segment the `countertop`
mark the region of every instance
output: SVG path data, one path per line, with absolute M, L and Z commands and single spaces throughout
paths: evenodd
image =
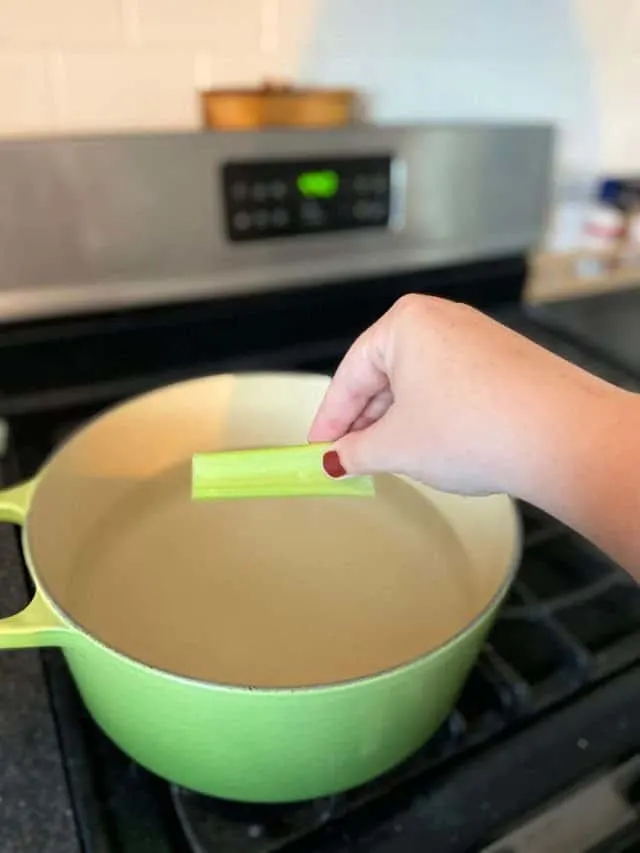
M 564 254 L 539 253 L 531 257 L 531 271 L 526 289 L 526 299 L 532 302 L 549 301 L 633 287 L 640 285 L 640 266 L 618 267 L 600 275 L 580 276 L 576 273 L 576 266 L 580 256 L 576 253 Z M 596 256 L 590 260 L 599 260 Z

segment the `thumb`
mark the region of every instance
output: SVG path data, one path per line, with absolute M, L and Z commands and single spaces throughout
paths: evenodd
M 381 473 L 394 473 L 397 465 L 399 451 L 402 445 L 401 439 L 398 435 L 398 424 L 393 415 L 393 410 L 389 410 L 382 418 L 365 429 L 349 433 L 334 443 L 333 448 L 337 453 L 340 461 L 346 473 L 355 475 Z

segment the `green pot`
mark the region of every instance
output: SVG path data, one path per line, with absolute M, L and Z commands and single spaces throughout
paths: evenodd
M 451 712 L 510 583 L 520 555 L 520 534 L 516 510 L 508 497 L 462 498 L 424 490 L 456 531 L 480 576 L 490 574 L 492 587 L 486 603 L 473 622 L 439 648 L 405 664 L 371 676 L 316 687 L 248 689 L 188 678 L 144 664 L 99 640 L 75 620 L 69 608 L 62 605 L 61 567 L 65 550 L 71 547 L 74 524 L 84 526 L 76 517 L 95 492 L 95 479 L 86 493 L 88 459 L 97 458 L 100 476 L 104 477 L 105 445 L 131 435 L 133 430 L 153 429 L 160 420 L 139 418 L 141 410 L 167 407 L 167 414 L 203 395 L 216 395 L 222 382 L 234 382 L 234 394 L 255 396 L 256 384 L 280 386 L 286 399 L 293 399 L 304 428 L 326 384 L 316 377 L 256 376 L 214 378 L 187 383 L 147 395 L 107 413 L 84 429 L 54 456 L 35 480 L 0 493 L 0 520 L 23 525 L 22 546 L 37 592 L 24 611 L 0 621 L 0 649 L 60 646 L 83 700 L 96 723 L 130 757 L 161 777 L 204 794 L 250 802 L 281 802 L 302 800 L 332 794 L 361 784 L 385 772 L 422 746 Z

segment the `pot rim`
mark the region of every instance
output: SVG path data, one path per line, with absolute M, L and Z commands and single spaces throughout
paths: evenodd
M 397 677 L 401 673 L 418 669 L 426 660 L 438 658 L 458 643 L 462 638 L 471 633 L 493 612 L 497 609 L 509 590 L 518 570 L 522 554 L 524 537 L 522 520 L 514 499 L 506 494 L 500 494 L 509 510 L 512 518 L 514 539 L 513 552 L 502 581 L 493 595 L 473 619 L 437 646 L 408 660 L 375 672 L 337 681 L 306 685 L 285 685 L 269 687 L 204 680 L 152 665 L 110 645 L 79 624 L 55 599 L 37 570 L 29 546 L 30 507 L 21 530 L 21 544 L 27 566 L 38 591 L 63 626 L 83 640 L 92 644 L 132 666 L 186 685 L 232 693 L 271 695 L 298 695 L 350 689 L 367 682 L 377 682 Z M 52 462 L 63 453 L 67 445 L 78 435 L 106 416 L 147 396 L 172 387 L 219 377 L 255 378 L 260 377 L 331 379 L 324 374 L 299 371 L 249 371 L 245 373 L 229 372 L 202 376 L 166 384 L 118 402 L 87 419 L 50 453 L 34 478 L 34 497 Z

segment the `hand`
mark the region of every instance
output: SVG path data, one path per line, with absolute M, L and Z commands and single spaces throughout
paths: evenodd
M 472 494 L 505 492 L 534 501 L 562 469 L 561 460 L 584 444 L 585 453 L 602 437 L 611 401 L 625 393 L 550 353 L 470 307 L 433 297 L 410 295 L 402 298 L 355 342 L 340 365 L 311 427 L 309 440 L 333 442 L 343 468 L 352 474 L 386 472 L 404 474 L 443 490 Z

